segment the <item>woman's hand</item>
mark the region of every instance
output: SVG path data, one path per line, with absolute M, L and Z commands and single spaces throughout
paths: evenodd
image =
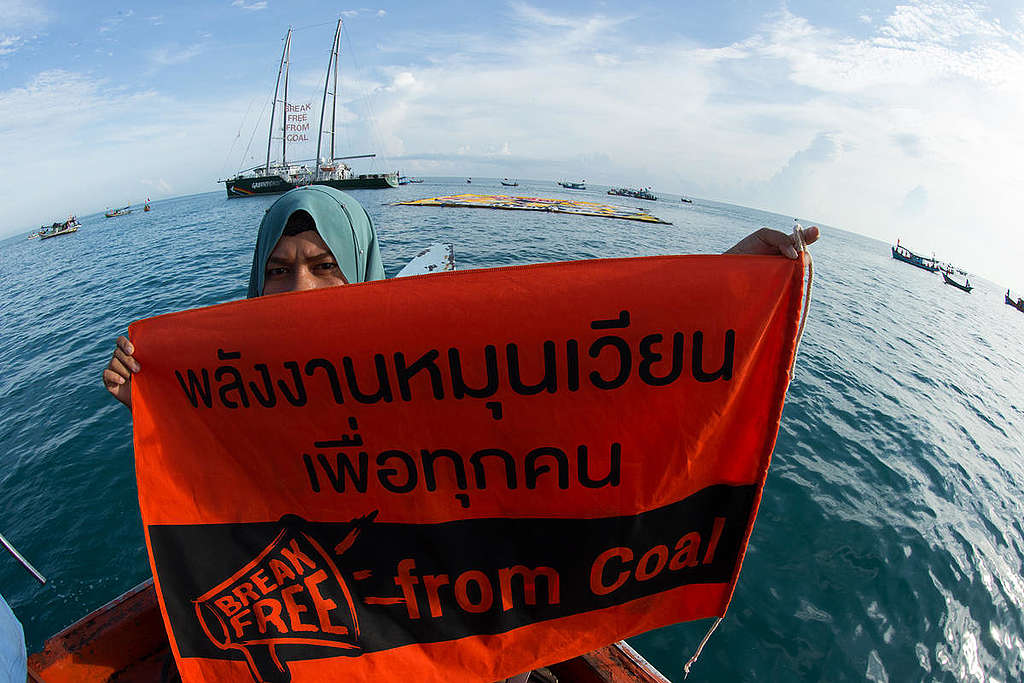
M 779 231 L 767 228 L 761 228 L 743 239 L 724 253 L 729 254 L 774 255 L 783 255 L 791 259 L 798 258 L 799 245 L 794 235 L 789 235 Z M 819 229 L 815 226 L 811 226 L 802 230 L 804 244 L 809 245 L 815 242 L 819 236 Z
M 131 375 L 142 368 L 132 355 L 135 349 L 131 342 L 125 336 L 121 336 L 117 339 L 115 351 L 107 367 L 102 374 L 104 386 L 116 399 L 131 409 Z

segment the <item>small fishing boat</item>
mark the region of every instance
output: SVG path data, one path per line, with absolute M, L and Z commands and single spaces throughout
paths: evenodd
M 898 241 L 896 246 L 891 247 L 892 258 L 899 261 L 905 262 L 930 272 L 936 272 L 940 270 L 938 263 L 934 258 L 928 258 L 915 254 L 905 247 L 901 246 Z
M 942 272 L 943 280 L 945 284 L 953 286 L 961 290 L 969 293 L 974 288 L 969 283 L 969 278 L 962 284 L 950 277 L 946 272 Z
M 471 178 L 467 178 L 466 181 L 466 183 L 470 184 L 472 183 L 472 179 Z
M 129 204 L 125 206 L 115 209 L 109 209 L 104 213 L 105 217 L 109 218 L 121 216 L 130 214 L 132 211 Z
M 76 232 L 80 226 L 79 222 L 73 214 L 69 219 L 61 223 L 54 222 L 50 227 L 42 226 L 38 234 L 39 240 L 49 239 L 49 238 Z
M 399 185 L 416 184 L 422 183 L 424 181 L 419 178 L 409 177 L 398 175 L 398 181 Z
M 657 200 L 657 198 L 654 194 L 650 192 L 650 188 L 642 188 L 638 189 L 634 188 L 612 188 L 607 191 L 607 194 L 618 196 L 626 196 L 639 199 L 652 200 Z
M 150 199 L 148 196 L 144 205 L 143 212 L 147 212 L 151 211 Z
M 1013 307 L 1022 312 L 1024 312 L 1024 298 L 1019 298 L 1015 301 L 1010 298 L 1009 291 L 1008 289 L 1005 298 L 1005 303 Z
M 680 199 L 681 202 L 688 203 L 692 204 L 693 202 L 692 200 L 684 197 Z
M 517 179 L 513 180 L 509 180 L 508 178 L 505 178 L 500 181 L 502 186 L 514 187 L 518 187 L 518 183 Z
M 565 181 L 558 181 L 557 184 L 564 188 L 569 189 L 582 190 L 586 190 L 585 180 L 579 182 Z

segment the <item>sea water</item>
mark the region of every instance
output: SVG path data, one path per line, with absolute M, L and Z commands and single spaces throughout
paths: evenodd
M 761 506 L 730 610 L 693 669 L 690 680 L 1010 681 L 1024 679 L 1024 362 L 1021 355 L 1024 315 L 1003 303 L 1002 287 L 973 276 L 970 295 L 945 285 L 938 276 L 890 259 L 888 244 L 825 226 L 814 253 L 813 301 Z M 152 211 L 120 217 L 84 216 L 78 233 L 40 242 L 19 235 L 0 242 L 0 531 L 49 578 L 42 588 L 5 553 L 0 553 L 0 590 L 23 623 L 31 652 L 56 631 L 145 579 L 149 574 L 136 497 L 129 411 L 108 396 L 99 379 L 118 337 L 135 319 L 244 297 L 257 225 L 275 196 L 228 200 L 221 191 L 155 202 Z M 664 195 L 656 202 L 605 196 L 603 189 L 567 191 L 550 182 L 521 182 L 518 188 L 502 188 L 496 180 L 435 180 L 391 190 L 352 191 L 374 218 L 389 276 L 430 242 L 452 241 L 460 269 L 584 258 L 720 252 L 762 225 L 790 232 L 794 218 L 696 198 L 692 205 Z M 672 225 L 543 213 L 395 206 L 397 200 L 467 192 L 579 199 L 644 207 Z M 672 680 L 682 680 L 681 668 L 710 624 L 704 620 L 636 637 L 631 642 Z M 41 214 L 36 222 L 48 224 L 59 217 Z

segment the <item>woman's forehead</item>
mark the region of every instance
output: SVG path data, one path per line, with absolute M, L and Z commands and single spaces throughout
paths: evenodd
M 319 233 L 314 230 L 309 230 L 292 235 L 285 235 L 280 238 L 271 253 L 270 258 L 281 258 L 296 255 L 312 255 L 331 251 Z

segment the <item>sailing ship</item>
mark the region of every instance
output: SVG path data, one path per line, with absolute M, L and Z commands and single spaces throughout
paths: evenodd
M 40 240 L 76 232 L 81 224 L 73 214 L 65 222 L 54 222 L 50 227 L 42 226 L 38 234 Z
M 376 173 L 356 175 L 344 161 L 363 158 L 375 158 L 375 154 L 335 156 L 336 104 L 338 68 L 342 22 L 339 18 L 325 80 L 317 141 L 316 159 L 296 162 L 287 161 L 288 125 L 288 85 L 292 28 L 288 29 L 280 62 L 271 115 L 268 135 L 266 160 L 264 164 L 241 171 L 234 177 L 224 180 L 228 198 L 281 193 L 303 185 L 325 185 L 338 189 L 378 189 L 398 187 L 398 173 Z M 280 160 L 271 160 L 276 132 L 280 133 Z M 331 102 L 329 131 L 324 130 L 328 96 Z M 280 127 L 275 129 L 275 121 L 279 102 L 282 115 Z M 329 138 L 327 156 L 321 157 L 325 136 Z
M 131 214 L 132 210 L 128 204 L 126 206 L 114 209 L 109 209 L 104 213 L 105 217 L 109 218 Z

